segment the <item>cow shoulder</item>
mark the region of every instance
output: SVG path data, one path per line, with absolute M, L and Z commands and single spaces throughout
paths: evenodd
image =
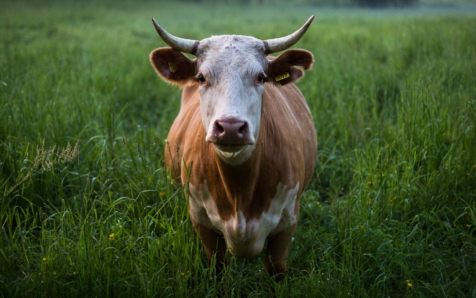
M 197 84 L 188 85 L 183 88 L 180 110 L 171 127 L 167 139 L 167 146 L 165 152 L 165 158 L 166 166 L 170 169 L 175 180 L 179 182 L 185 159 L 191 155 L 195 154 L 196 148 L 202 148 L 195 143 L 204 142 L 204 130 L 201 124 L 200 103 Z
M 289 187 L 293 187 L 297 182 L 301 181 L 300 188 L 306 187 L 315 165 L 317 146 L 317 138 L 313 120 L 306 102 L 300 91 L 294 84 L 280 85 L 266 84 L 263 96 L 262 127 L 260 134 L 262 138 L 261 142 L 265 144 L 264 148 L 266 154 L 275 166 L 281 178 L 283 184 Z

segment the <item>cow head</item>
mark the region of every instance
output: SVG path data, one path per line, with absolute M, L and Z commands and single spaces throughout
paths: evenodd
M 215 36 L 198 41 L 185 39 L 174 36 L 164 30 L 153 20 L 154 25 L 161 38 L 172 48 L 160 48 L 153 51 L 150 55 L 151 62 L 157 72 L 165 81 L 182 86 L 193 84 L 199 84 L 200 102 L 202 120 L 206 133 L 206 141 L 212 143 L 218 155 L 227 162 L 234 165 L 239 164 L 246 160 L 251 154 L 256 145 L 260 128 L 262 97 L 264 90 L 264 84 L 272 84 L 283 85 L 294 82 L 303 76 L 303 70 L 308 70 L 312 66 L 313 57 L 310 52 L 303 50 L 290 50 L 275 58 L 266 55 L 285 50 L 292 46 L 303 36 L 313 19 L 313 15 L 299 30 L 287 36 L 263 41 L 254 37 L 230 35 Z M 187 53 L 195 55 L 196 59 L 190 59 L 181 53 Z

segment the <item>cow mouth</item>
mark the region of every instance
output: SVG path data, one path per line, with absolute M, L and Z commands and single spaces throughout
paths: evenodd
M 227 139 L 214 137 L 210 137 L 212 138 L 207 138 L 207 142 L 212 144 L 213 145 L 219 150 L 224 152 L 228 152 L 232 153 L 237 152 L 243 149 L 248 146 L 252 146 L 256 143 L 248 137 L 242 138 Z
M 237 152 L 243 149 L 248 145 L 252 145 L 250 144 L 243 143 L 239 144 L 229 144 L 219 143 L 213 142 L 212 144 L 219 150 L 224 152 L 228 152 L 232 153 Z

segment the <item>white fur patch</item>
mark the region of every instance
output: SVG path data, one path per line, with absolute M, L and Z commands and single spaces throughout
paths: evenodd
M 216 204 L 208 190 L 206 181 L 204 181 L 201 190 L 190 184 L 190 197 L 189 201 L 190 207 L 190 215 L 193 220 L 209 228 L 220 231 L 224 236 L 227 246 L 235 256 L 249 258 L 258 255 L 262 250 L 267 237 L 285 229 L 296 222 L 296 217 L 294 213 L 295 202 L 299 187 L 299 182 L 293 189 L 288 189 L 281 184 L 278 184 L 276 194 L 272 199 L 269 209 L 261 215 L 261 217 L 248 220 L 244 219 L 243 211 L 239 210 L 226 222 L 219 216 Z

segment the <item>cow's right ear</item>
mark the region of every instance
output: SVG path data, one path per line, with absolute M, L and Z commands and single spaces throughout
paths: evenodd
M 172 48 L 159 48 L 150 53 L 150 60 L 157 73 L 166 81 L 181 86 L 183 86 L 188 84 L 195 80 L 196 68 L 196 59 L 192 60 L 187 57 L 180 52 Z
M 268 70 L 267 74 L 269 82 L 276 84 L 284 85 L 290 83 L 294 82 L 300 79 L 304 74 L 304 70 L 309 70 L 312 66 L 314 59 L 313 55 L 309 51 L 297 49 L 289 50 L 285 52 L 279 56 L 271 60 L 268 66 Z

